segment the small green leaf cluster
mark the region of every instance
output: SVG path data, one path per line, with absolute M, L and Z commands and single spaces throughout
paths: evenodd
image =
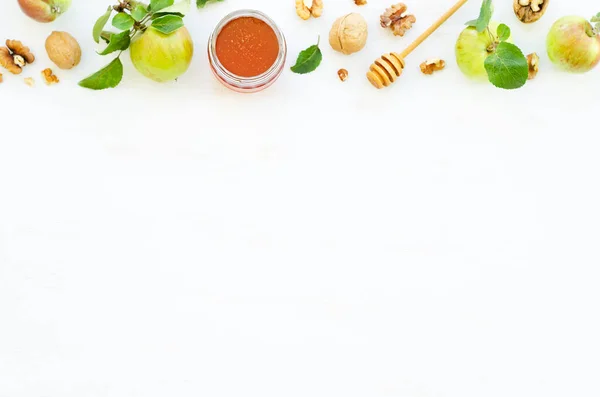
M 225 0 L 196 0 L 196 4 L 198 8 L 203 8 L 209 3 L 221 2 Z
M 488 50 L 491 54 L 486 58 L 484 66 L 487 73 L 489 81 L 496 87 L 504 89 L 516 89 L 525 85 L 528 79 L 528 74 L 529 68 L 527 58 L 523 53 L 516 45 L 507 42 L 511 34 L 510 28 L 504 24 L 499 25 L 495 35 L 491 31 L 489 26 L 493 13 L 493 5 L 492 0 L 484 0 L 481 7 L 479 16 L 476 20 L 468 21 L 465 25 L 473 27 L 480 33 L 487 31 L 493 42 L 492 46 Z
M 184 26 L 183 13 L 175 10 L 174 0 L 151 0 L 149 4 L 146 4 L 132 0 L 120 0 L 117 5 L 108 7 L 106 11 L 95 23 L 92 33 L 94 41 L 99 44 L 101 38 L 108 45 L 98 54 L 103 56 L 118 52 L 117 57 L 104 68 L 79 82 L 80 87 L 98 90 L 116 87 L 121 81 L 123 76 L 123 67 L 120 57 L 123 52 L 128 49 L 132 41 L 138 34 L 142 34 L 148 29 L 154 29 L 166 35 L 173 33 Z M 112 26 L 119 31 L 118 33 L 104 30 L 112 16 Z
M 595 24 L 594 25 L 594 29 L 596 34 L 599 34 L 600 32 L 600 12 L 591 18 L 591 23 Z
M 295 65 L 291 67 L 291 71 L 297 74 L 306 74 L 316 70 L 322 61 L 322 53 L 319 46 L 320 42 L 320 36 L 316 44 L 311 46 L 304 50 L 300 52 Z

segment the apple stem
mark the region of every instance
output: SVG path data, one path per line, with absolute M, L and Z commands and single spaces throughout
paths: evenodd
M 487 52 L 490 53 L 490 54 L 495 52 L 498 45 L 498 43 L 491 31 L 489 27 L 489 25 L 486 29 L 490 37 L 490 39 L 492 42 L 493 43 L 489 45 L 487 49 Z
M 593 16 L 590 22 L 590 26 L 586 27 L 586 33 L 591 37 L 597 36 L 600 32 L 600 13 L 598 13 L 594 16 Z
M 588 36 L 593 38 L 594 37 L 598 35 L 598 29 L 590 24 L 586 24 L 589 26 L 586 26 L 586 33 Z

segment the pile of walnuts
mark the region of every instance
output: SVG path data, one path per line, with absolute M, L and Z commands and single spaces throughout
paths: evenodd
M 80 63 L 82 53 L 79 45 L 76 39 L 68 33 L 53 31 L 46 41 L 45 46 L 48 56 L 53 63 L 61 69 L 72 69 Z M 11 73 L 17 75 L 21 74 L 24 68 L 28 65 L 34 63 L 36 58 L 29 48 L 20 41 L 16 40 L 6 40 L 5 46 L 0 46 L 0 65 Z M 48 86 L 59 82 L 58 78 L 49 67 L 43 70 L 41 74 L 43 79 Z M 34 80 L 30 77 L 23 79 L 27 85 L 34 86 Z M 3 80 L 2 75 L 0 72 L 0 84 Z

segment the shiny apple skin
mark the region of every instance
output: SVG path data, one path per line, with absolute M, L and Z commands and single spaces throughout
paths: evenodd
M 569 16 L 558 19 L 553 25 L 547 37 L 547 51 L 549 58 L 556 66 L 565 71 L 579 74 L 588 72 L 595 68 L 600 62 L 600 36 L 594 33 L 592 25 L 584 18 L 576 16 Z
M 54 21 L 71 7 L 71 0 L 18 0 L 18 3 L 21 9 L 26 15 L 35 20 L 42 23 L 49 23 Z
M 187 28 L 183 27 L 172 33 L 165 35 L 152 28 L 148 28 L 140 37 L 132 42 L 130 49 L 131 60 L 137 70 L 143 75 L 157 82 L 166 82 L 175 80 L 186 72 L 190 66 L 194 51 L 193 41 Z

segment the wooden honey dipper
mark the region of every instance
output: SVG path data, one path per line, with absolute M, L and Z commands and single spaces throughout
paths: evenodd
M 394 53 L 389 53 L 382 56 L 371 65 L 367 77 L 372 85 L 379 89 L 386 87 L 394 83 L 401 74 L 405 66 L 404 59 L 412 52 L 433 33 L 457 11 L 469 0 L 459 0 L 456 4 L 410 45 L 400 54 Z

